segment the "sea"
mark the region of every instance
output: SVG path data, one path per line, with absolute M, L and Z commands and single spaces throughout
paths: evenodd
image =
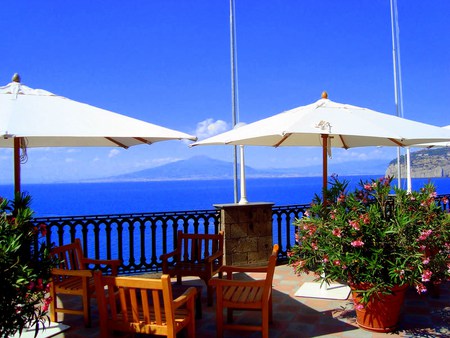
M 212 210 L 216 204 L 234 203 L 234 181 L 229 179 L 221 180 L 186 180 L 166 181 L 82 183 L 22 184 L 22 191 L 26 192 L 31 195 L 32 201 L 31 206 L 35 217 L 103 215 L 173 211 L 206 210 Z M 246 180 L 246 192 L 248 202 L 271 202 L 278 206 L 310 203 L 316 193 L 320 195 L 322 183 L 322 177 L 263 178 L 250 178 Z M 432 182 L 436 187 L 438 194 L 450 194 L 450 178 L 419 178 L 411 180 L 413 190 L 420 189 L 425 183 Z M 340 176 L 341 180 L 348 180 L 351 191 L 362 181 L 379 178 L 381 176 Z M 13 185 L 0 185 L 0 196 L 11 199 L 13 195 Z M 403 179 L 400 187 L 405 188 L 406 184 Z M 396 185 L 398 180 L 393 180 Z

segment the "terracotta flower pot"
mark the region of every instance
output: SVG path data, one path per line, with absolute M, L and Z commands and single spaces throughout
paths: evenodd
M 395 330 L 399 320 L 401 309 L 403 303 L 406 290 L 408 285 L 392 288 L 393 294 L 379 294 L 378 298 L 375 294 L 367 304 L 362 304 L 361 301 L 362 297 L 357 295 L 359 294 L 353 290 L 360 290 L 364 289 L 364 286 L 352 287 L 352 292 L 357 318 L 357 324 L 362 328 L 370 331 L 381 332 L 390 332 Z

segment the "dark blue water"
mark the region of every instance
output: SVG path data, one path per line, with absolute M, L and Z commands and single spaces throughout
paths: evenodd
M 213 204 L 233 203 L 233 180 L 206 180 L 204 181 L 167 181 L 145 182 L 93 183 L 49 184 L 39 184 L 23 185 L 22 190 L 28 192 L 32 197 L 32 208 L 35 212 L 35 216 L 56 216 L 133 213 L 214 209 Z M 302 204 L 311 202 L 315 193 L 321 193 L 322 177 L 302 177 L 298 178 L 279 178 L 247 179 L 247 198 L 249 202 L 272 202 L 276 205 Z M 450 178 L 431 179 L 437 188 L 437 194 L 450 193 Z M 11 198 L 13 190 L 13 185 L 0 185 L 0 196 Z M 361 179 L 366 180 L 371 176 L 343 176 L 342 179 L 349 179 L 351 187 L 355 187 Z M 413 179 L 413 189 L 418 189 L 430 179 Z

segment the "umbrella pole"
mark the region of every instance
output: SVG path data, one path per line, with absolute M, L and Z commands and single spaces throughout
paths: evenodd
M 323 134 L 321 135 L 322 139 L 323 161 L 323 200 L 325 204 L 326 202 L 326 197 L 327 179 L 328 181 L 327 174 L 327 160 L 328 148 L 327 150 L 328 144 L 328 136 L 327 134 Z
M 247 204 L 248 202 L 246 192 L 246 184 L 245 171 L 244 152 L 244 146 L 240 144 L 240 180 L 241 196 L 239 202 L 239 204 Z
M 20 192 L 21 188 L 20 187 L 21 183 L 21 179 L 20 156 L 20 152 L 21 138 L 19 137 L 15 137 L 14 140 L 14 191 L 15 193 Z

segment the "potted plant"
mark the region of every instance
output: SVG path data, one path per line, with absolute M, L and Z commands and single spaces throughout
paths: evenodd
M 303 216 L 295 222 L 297 243 L 289 253 L 289 261 L 297 274 L 312 272 L 317 275 L 317 281 L 328 283 L 332 281 L 347 282 L 351 288 L 357 314 L 357 322 L 361 327 L 372 330 L 385 332 L 392 331 L 397 323 L 405 288 L 412 285 L 421 293 L 426 291 L 426 283 L 441 283 L 450 278 L 450 250 L 449 219 L 445 211 L 435 203 L 436 192 L 432 184 L 426 184 L 421 190 L 410 193 L 391 186 L 392 178 L 382 178 L 360 183 L 359 187 L 352 192 L 347 192 L 348 182 L 332 177 L 329 190 L 324 191 L 325 201 L 316 195 L 310 209 Z M 394 307 L 386 302 L 397 297 L 397 313 L 389 313 Z M 384 313 L 388 318 L 386 323 L 382 317 Z M 373 317 L 371 311 L 376 313 Z
M 18 193 L 13 201 L 0 198 L 0 337 L 7 337 L 12 336 L 17 333 L 21 334 L 24 328 L 35 325 L 35 336 L 40 328 L 45 327 L 45 322 L 49 320 L 47 314 L 49 304 L 51 300 L 48 294 L 51 270 L 55 262 L 50 255 L 50 245 L 41 240 L 46 234 L 46 226 L 42 224 L 36 228 L 30 221 L 34 212 L 29 207 L 32 198 L 28 195 Z

